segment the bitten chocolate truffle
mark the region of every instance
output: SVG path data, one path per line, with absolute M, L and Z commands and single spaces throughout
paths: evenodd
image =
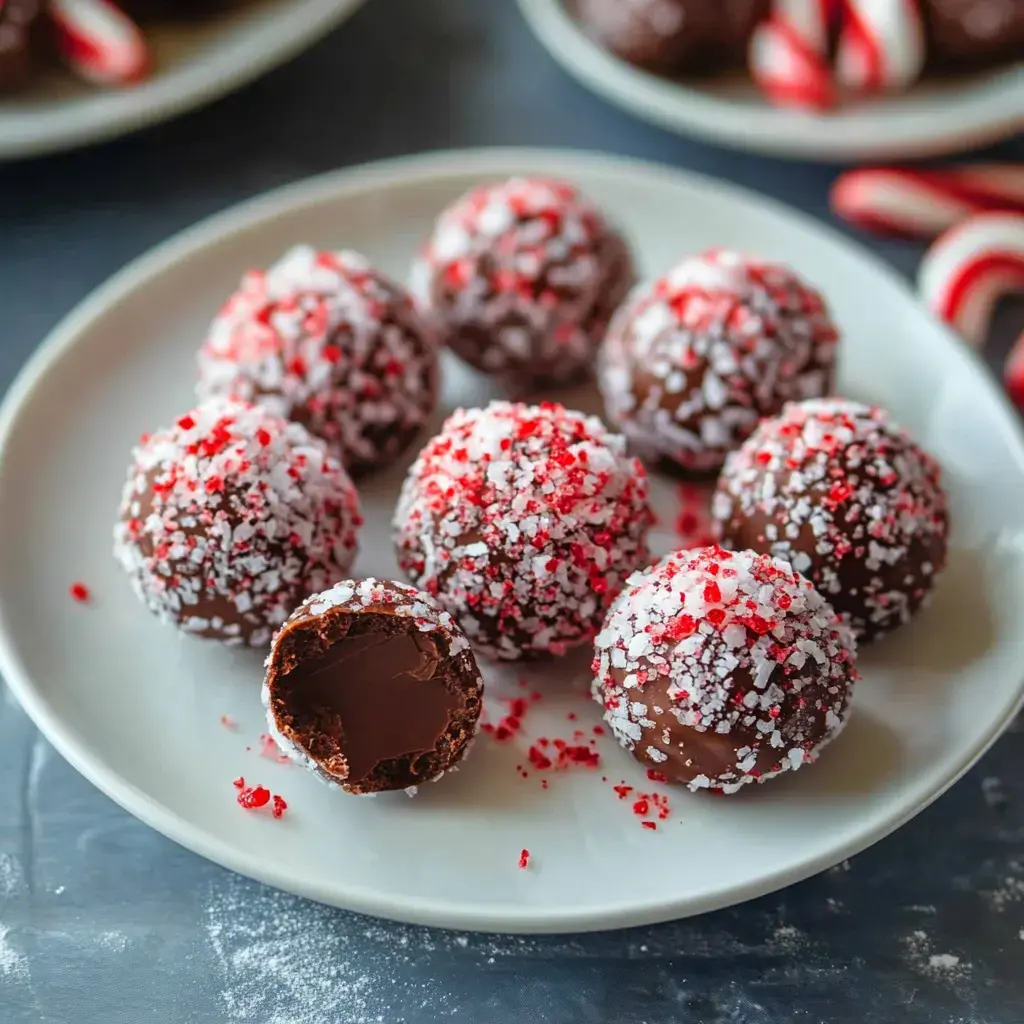
M 302 603 L 276 636 L 268 661 L 263 692 L 270 732 L 284 752 L 328 782 L 356 795 L 407 788 L 438 779 L 465 756 L 481 715 L 483 683 L 468 641 L 451 616 L 431 597 L 406 584 L 372 579 L 342 582 Z
M 420 454 L 406 478 L 393 520 L 399 566 L 414 583 L 431 593 L 459 621 L 480 655 L 508 660 L 545 653 L 557 654 L 594 636 L 610 602 L 631 572 L 647 560 L 646 536 L 651 518 L 647 503 L 648 483 L 642 465 L 626 456 L 624 439 L 608 432 L 598 420 L 549 402 L 534 406 L 495 401 L 485 409 L 457 410 Z
M 600 354 L 598 380 L 609 418 L 627 437 L 641 457 L 664 460 L 685 471 L 700 473 L 719 469 L 727 454 L 750 435 L 760 418 L 777 413 L 786 401 L 821 396 L 831 389 L 838 336 L 822 297 L 787 267 L 719 249 L 685 259 L 651 285 L 641 286 L 615 316 Z
M 301 426 L 283 420 L 258 407 L 227 399 L 212 399 L 180 417 L 172 427 L 144 437 L 134 451 L 114 532 L 115 556 L 127 572 L 137 596 L 155 615 L 189 633 L 234 644 L 268 646 L 273 632 L 307 595 L 346 575 L 355 557 L 360 519 L 357 492 L 340 464 Z
M 851 689 L 856 679 L 854 637 L 814 586 L 783 562 L 747 551 L 731 552 L 713 547 L 673 553 L 655 566 L 634 576 L 612 607 L 596 643 L 593 692 L 617 738 L 639 762 L 694 790 L 713 789 L 729 794 L 813 762 L 849 719 Z
M 729 458 L 720 478 L 712 508 L 717 535 L 725 546 L 768 552 L 784 560 L 811 579 L 862 639 L 872 639 L 908 621 L 930 594 L 947 556 L 948 507 L 938 464 L 879 409 L 839 398 L 789 404 L 779 417 L 763 422 L 743 447 Z
M 438 376 L 437 342 L 406 291 L 353 252 L 327 252 L 300 245 L 268 270 L 250 271 L 214 321 L 198 357 L 200 398 L 225 395 L 255 402 L 283 418 L 293 419 L 328 442 L 350 472 L 357 474 L 389 464 L 409 445 L 435 408 Z
M 549 179 L 515 178 L 477 188 L 443 211 L 413 270 L 414 291 L 451 349 L 472 366 L 496 376 L 511 390 L 571 380 L 587 372 L 612 313 L 635 281 L 632 258 L 626 242 L 594 206 L 569 183 Z
M 576 10 L 585 29 L 597 42 L 624 61 L 647 70 L 664 73 L 713 70 L 741 63 L 754 28 L 769 11 L 770 0 L 576 0 Z

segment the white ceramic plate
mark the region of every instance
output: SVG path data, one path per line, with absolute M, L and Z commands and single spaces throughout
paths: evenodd
M 273 885 L 347 908 L 414 922 L 503 931 L 582 930 L 671 919 L 744 900 L 810 875 L 878 840 L 916 813 L 961 775 L 995 739 L 1020 702 L 1024 669 L 1024 448 L 1012 413 L 975 358 L 927 315 L 888 268 L 799 214 L 708 179 L 643 164 L 564 152 L 495 151 L 443 154 L 378 164 L 305 182 L 238 207 L 178 236 L 121 272 L 67 318 L 28 365 L 0 411 L 0 667 L 30 716 L 73 765 L 133 814 L 200 854 Z M 150 618 L 132 595 L 110 554 L 110 532 L 130 446 L 140 432 L 170 420 L 190 405 L 194 350 L 209 320 L 245 268 L 268 263 L 295 241 L 359 248 L 393 275 L 402 275 L 437 211 L 473 183 L 509 173 L 563 174 L 577 182 L 627 228 L 646 273 L 663 268 L 682 253 L 715 244 L 738 246 L 789 261 L 826 289 L 846 336 L 841 369 L 842 390 L 886 404 L 941 458 L 946 470 L 956 524 L 951 566 L 933 606 L 910 627 L 867 652 L 852 725 L 814 768 L 732 799 L 671 792 L 672 815 L 652 833 L 611 790 L 620 781 L 651 790 L 642 770 L 607 738 L 601 739 L 602 770 L 522 779 L 524 743 L 500 745 L 482 736 L 463 770 L 410 800 L 403 794 L 357 799 L 329 789 L 298 768 L 259 758 L 261 658 L 181 637 Z M 491 706 L 522 677 L 547 694 L 526 717 L 527 736 L 564 736 L 599 724 L 599 708 L 583 697 L 589 654 L 544 669 L 519 669 L 487 695 Z M 363 488 L 368 521 L 358 571 L 386 576 L 395 572 L 387 526 L 402 469 L 398 467 Z M 231 782 L 239 774 L 285 795 L 291 810 L 279 821 L 237 808 Z M 452 366 L 443 406 L 484 401 L 491 393 L 480 378 Z M 662 521 L 671 525 L 676 486 L 663 479 L 657 486 Z M 74 604 L 67 587 L 78 579 L 94 590 L 93 605 Z M 670 526 L 656 537 L 659 548 L 674 546 Z M 522 848 L 533 854 L 528 871 L 516 866 Z M 219 724 L 225 712 L 239 723 L 235 731 Z M 593 405 L 587 388 L 569 400 Z
M 745 76 L 685 84 L 641 71 L 612 56 L 588 38 L 567 11 L 563 0 L 518 0 L 524 15 L 541 42 L 566 70 L 598 94 L 638 116 L 670 130 L 743 149 L 789 157 L 849 161 L 920 157 L 958 152 L 998 140 L 1024 128 L 1024 63 L 952 82 L 924 82 L 905 95 L 853 105 L 824 117 L 770 107 Z
M 363 0 L 252 0 L 236 8 L 198 21 L 147 29 L 147 40 L 153 49 L 157 70 L 149 80 L 131 89 L 102 89 L 82 84 L 58 66 L 41 71 L 25 92 L 0 98 L 0 160 L 34 156 L 103 141 L 170 118 L 211 101 L 243 85 L 289 59 L 327 33 L 359 7 Z

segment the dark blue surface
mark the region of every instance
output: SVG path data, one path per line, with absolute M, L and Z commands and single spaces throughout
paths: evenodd
M 752 1024 L 800 1021 L 1014 1024 L 1024 1020 L 1024 735 L 1010 732 L 972 773 L 912 824 L 846 865 L 774 896 L 696 920 L 626 933 L 547 939 L 464 936 L 385 924 L 309 904 L 238 878 L 174 846 L 115 807 L 52 753 L 11 700 L 0 700 L 0 1024 L 109 1024 L 239 1022 L 298 1024 L 456 1020 L 486 1024 L 549 1022 Z M 5 385 L 59 317 L 124 262 L 206 214 L 275 185 L 331 168 L 419 150 L 483 144 L 570 145 L 644 157 L 730 179 L 828 219 L 827 194 L 836 169 L 741 155 L 683 140 L 630 119 L 566 78 L 527 33 L 511 0 L 373 0 L 350 24 L 287 68 L 204 112 L 100 149 L 0 169 L 0 386 Z M 864 240 L 904 272 L 911 273 L 921 253 L 917 245 Z M 994 366 L 1024 319 L 1020 308 L 1004 310 L 990 350 Z M 992 150 L 991 158 L 1024 160 L 1021 140 Z

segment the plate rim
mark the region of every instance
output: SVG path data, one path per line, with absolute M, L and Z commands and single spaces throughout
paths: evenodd
M 582 932 L 651 924 L 709 912 L 762 896 L 809 877 L 852 856 L 898 829 L 950 788 L 983 756 L 1024 706 L 1024 672 L 1003 711 L 932 787 L 912 794 L 891 813 L 879 816 L 873 827 L 793 865 L 697 899 L 665 900 L 622 908 L 559 913 L 546 917 L 542 908 L 503 908 L 500 922 L 474 910 L 418 897 L 395 899 L 374 889 L 346 888 L 343 899 L 261 860 L 257 854 L 214 838 L 158 802 L 91 753 L 72 727 L 44 699 L 21 661 L 9 627 L 5 596 L 0 592 L 0 671 L 11 691 L 40 732 L 79 773 L 128 812 L 176 843 L 218 864 L 279 889 L 356 912 L 416 924 L 466 930 L 532 934 Z M 638 173 L 703 187 L 759 203 L 846 248 L 851 248 L 915 300 L 912 291 L 887 262 L 811 216 L 754 191 L 700 174 L 646 161 L 578 150 L 534 148 L 482 148 L 443 151 L 378 161 L 311 177 L 251 198 L 201 220 L 135 258 L 77 304 L 48 335 L 19 372 L 0 405 L 0 480 L 4 472 L 10 438 L 40 384 L 107 309 L 212 243 L 328 199 L 404 183 L 420 185 L 455 177 L 515 173 L 515 168 L 558 166 L 566 177 L 589 172 L 632 176 Z M 959 342 L 941 325 L 957 355 L 985 377 L 995 402 L 993 417 L 999 421 L 1011 455 L 1024 479 L 1024 431 L 1004 394 L 998 389 L 977 353 Z
M 524 19 L 539 43 L 564 71 L 599 97 L 636 117 L 674 133 L 741 150 L 792 159 L 813 159 L 843 162 L 888 159 L 912 159 L 955 154 L 991 144 L 1024 129 L 1024 63 L 1007 69 L 1022 98 L 1020 114 L 1008 110 L 1003 116 L 960 118 L 960 126 L 925 136 L 859 141 L 855 133 L 844 133 L 819 142 L 818 134 L 807 130 L 798 134 L 787 133 L 782 126 L 788 121 L 812 126 L 836 120 L 832 118 L 779 110 L 765 106 L 752 126 L 747 123 L 743 130 L 721 127 L 721 117 L 735 105 L 631 66 L 602 49 L 582 31 L 560 0 L 517 0 Z M 685 110 L 680 102 L 684 96 L 689 101 Z M 983 113 L 986 104 L 976 104 Z
M 186 80 L 174 87 L 175 76 L 158 73 L 150 80 L 117 95 L 134 101 L 112 114 L 93 114 L 64 124 L 62 128 L 43 131 L 19 130 L 10 135 L 4 112 L 0 111 L 0 161 L 15 161 L 83 148 L 109 141 L 173 119 L 209 104 L 247 85 L 293 59 L 354 14 L 367 0 L 302 0 L 307 13 L 283 20 L 294 27 L 272 48 L 264 48 L 257 56 L 238 54 L 229 66 L 219 66 L 216 52 L 194 68 L 183 71 Z M 56 101 L 41 108 L 51 117 L 74 109 L 75 102 Z M 284 15 L 288 14 L 288 2 L 279 6 Z

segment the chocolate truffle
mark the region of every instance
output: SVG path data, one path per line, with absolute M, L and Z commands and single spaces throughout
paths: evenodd
M 728 453 L 745 440 L 762 417 L 776 414 L 786 401 L 821 396 L 831 389 L 838 336 L 822 297 L 786 266 L 750 258 L 729 250 L 719 249 L 685 259 L 651 285 L 641 286 L 615 316 L 599 358 L 599 382 L 609 419 L 623 431 L 641 457 L 663 460 L 687 472 L 717 471 Z
M 143 437 L 133 453 L 115 530 L 115 555 L 128 574 L 137 596 L 155 615 L 188 633 L 233 644 L 269 645 L 273 633 L 302 599 L 348 573 L 356 552 L 356 531 L 361 522 L 356 491 L 340 463 L 302 426 L 279 419 L 261 408 L 230 399 L 212 399 L 180 417 L 172 428 Z
M 458 620 L 480 654 L 506 660 L 545 653 L 559 654 L 595 635 L 607 607 L 630 573 L 647 559 L 646 536 L 651 516 L 647 504 L 648 483 L 642 465 L 626 456 L 624 438 L 609 433 L 598 420 L 551 403 L 534 406 L 497 401 L 484 409 L 456 410 L 410 468 L 393 519 L 398 557 L 403 573 L 438 599 Z
M 577 0 L 576 7 L 580 21 L 588 33 L 605 48 L 626 62 L 651 71 L 666 73 L 695 70 L 712 70 L 741 63 L 754 28 L 768 12 L 770 0 Z
M 925 0 L 922 9 L 926 25 L 930 56 L 936 64 L 947 67 L 992 65 L 1005 61 L 1020 60 L 1024 55 L 1024 2 L 1020 0 Z
M 437 779 L 465 756 L 481 715 L 483 683 L 468 641 L 453 619 L 433 598 L 403 583 L 368 579 L 342 582 L 302 603 L 276 635 L 268 662 L 263 692 L 270 732 L 284 752 L 328 782 L 356 795 L 407 788 Z
M 436 406 L 438 345 L 407 292 L 352 252 L 327 252 L 300 245 L 268 270 L 250 271 L 214 321 L 198 357 L 200 377 L 197 390 L 200 398 L 227 395 L 258 403 L 279 416 L 295 420 L 329 443 L 350 472 L 359 473 L 389 464 L 408 446 Z
M 930 593 L 946 561 L 948 518 L 947 501 L 937 463 L 882 411 L 841 398 L 789 404 L 778 418 L 767 420 L 726 463 L 712 504 L 716 531 L 724 546 L 768 552 L 787 561 L 798 571 L 810 578 L 861 638 L 872 639 L 908 621 Z
M 21 89 L 31 76 L 34 61 L 33 39 L 37 32 L 42 11 L 42 0 L 6 0 L 0 3 L 0 94 Z
M 730 552 L 710 547 L 673 553 L 651 568 L 635 575 L 613 605 L 596 643 L 593 692 L 617 738 L 639 762 L 694 790 L 713 789 L 732 794 L 751 782 L 761 782 L 814 761 L 847 722 L 855 673 L 856 641 L 821 594 L 786 563 L 746 551 Z
M 612 313 L 634 282 L 633 261 L 624 239 L 607 223 L 601 213 L 570 184 L 550 179 L 515 178 L 477 188 L 443 211 L 413 271 L 414 290 L 450 347 L 470 365 L 496 376 L 511 390 L 572 380 L 587 371 Z

